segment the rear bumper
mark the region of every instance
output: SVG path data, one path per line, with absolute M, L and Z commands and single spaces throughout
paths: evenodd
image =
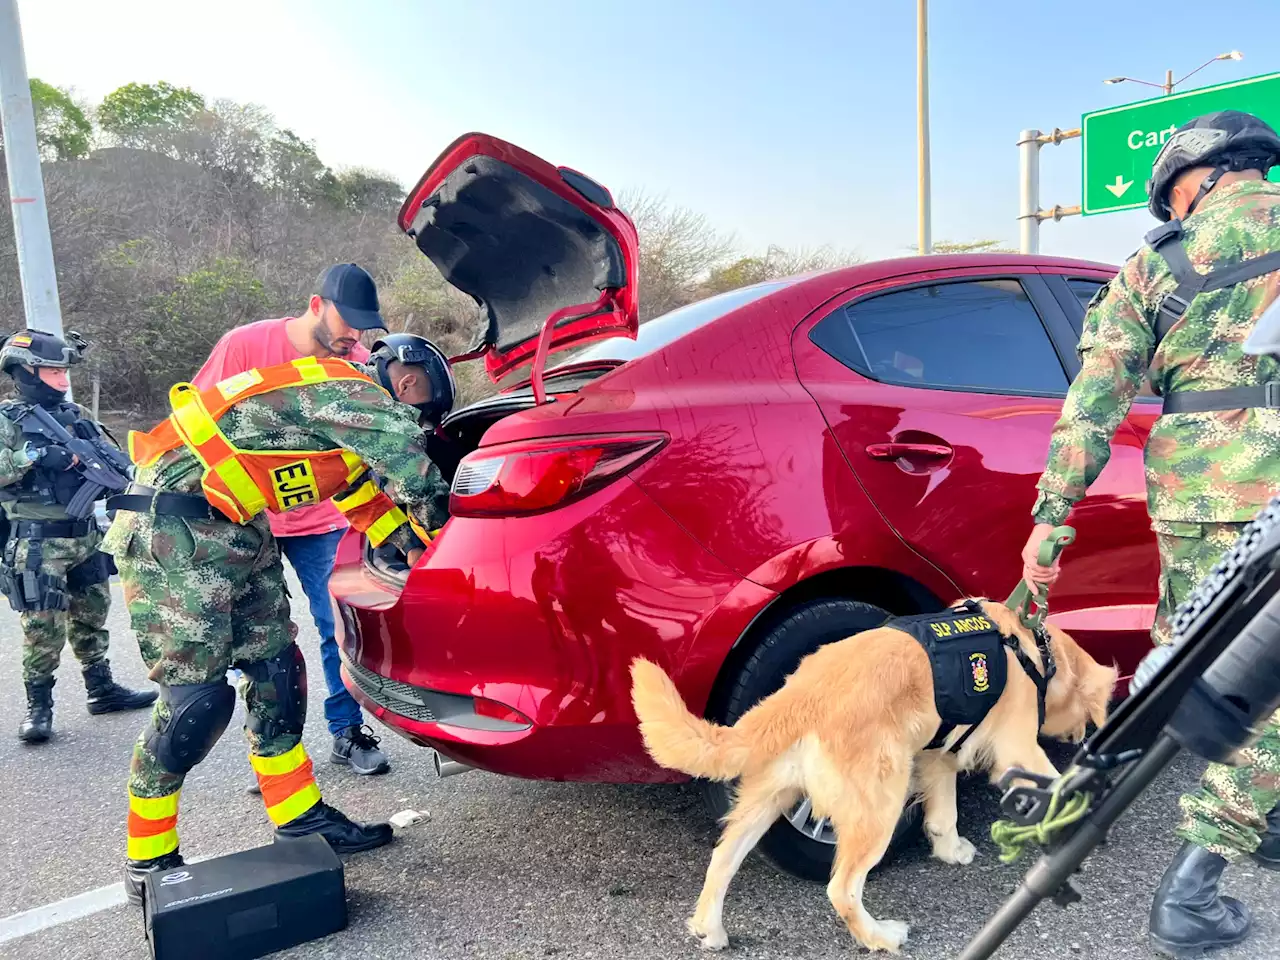
M 420 710 L 406 709 L 382 693 L 372 692 L 367 676 L 359 676 L 344 656 L 343 681 L 362 707 L 399 735 L 418 746 L 432 748 L 447 758 L 488 772 L 528 779 L 587 782 L 677 783 L 688 779 L 685 775 L 657 767 L 647 760 L 634 725 L 599 725 L 588 728 L 531 726 L 515 731 L 488 731 L 464 728 L 436 720 L 424 719 Z
M 639 655 L 663 665 L 681 688 L 691 709 L 700 713 L 726 649 L 772 593 L 742 580 L 697 544 L 630 481 L 622 481 L 597 495 L 548 514 L 523 519 L 452 519 L 399 591 L 370 572 L 352 549 L 342 550 L 329 585 L 337 604 L 344 683 L 365 709 L 406 739 L 473 767 L 522 778 L 598 782 L 682 782 L 686 775 L 657 766 L 645 751 L 630 700 L 630 664 Z M 476 698 L 520 712 L 527 724 L 496 721 L 476 713 Z

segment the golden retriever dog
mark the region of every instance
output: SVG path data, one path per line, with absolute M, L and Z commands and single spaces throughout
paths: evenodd
M 658 764 L 700 778 L 739 782 L 688 930 L 708 949 L 722 949 L 729 943 L 721 917 L 727 886 L 749 852 L 781 814 L 808 794 L 816 817 L 828 817 L 838 839 L 827 895 L 855 939 L 868 949 L 898 952 L 908 933 L 907 923 L 872 918 L 861 903 L 865 878 L 883 856 L 909 798 L 921 799 L 933 856 L 947 863 L 969 864 L 976 848 L 957 833 L 956 778 L 960 770 L 988 770 L 992 784 L 1011 766 L 1052 777 L 1059 774 L 1037 741 L 1039 733 L 1063 740 L 1082 741 L 1089 721 L 1104 722 L 1118 670 L 1100 665 L 1061 629 L 1045 624 L 1056 671 L 1045 689 L 1045 720 L 1039 731 L 1038 686 L 1007 646 L 1007 677 L 1003 691 L 980 724 L 952 729 L 941 749 L 925 750 L 939 728 L 929 656 L 914 636 L 889 624 L 824 646 L 803 659 L 781 689 L 758 702 L 731 727 L 717 725 L 691 713 L 667 673 L 650 661 L 639 657 L 632 663 L 632 698 L 646 748 Z M 1006 606 L 979 598 L 978 604 L 1003 636 L 1015 640 L 1043 677 L 1045 666 L 1033 635 Z M 947 750 L 971 728 L 973 732 L 954 755 Z

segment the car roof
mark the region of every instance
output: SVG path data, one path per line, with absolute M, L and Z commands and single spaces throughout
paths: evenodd
M 962 253 L 904 257 L 874 260 L 839 268 L 802 274 L 787 278 L 793 282 L 789 287 L 803 286 L 807 292 L 818 292 L 817 288 L 828 288 L 831 294 L 856 286 L 888 278 L 946 270 L 969 268 L 1009 269 L 1024 270 L 1040 267 L 1108 272 L 1114 274 L 1120 269 L 1117 265 L 1083 259 L 1011 253 Z

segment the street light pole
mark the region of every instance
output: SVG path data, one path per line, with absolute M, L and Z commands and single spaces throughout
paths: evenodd
M 928 101 L 927 11 L 927 0 L 917 0 L 918 27 L 917 34 L 918 86 L 917 110 L 918 116 L 918 250 L 921 255 L 931 254 L 929 142 Z
M 1132 82 L 1161 89 L 1166 96 L 1171 95 L 1175 87 L 1212 63 L 1221 60 L 1243 60 L 1243 54 L 1237 50 L 1215 56 L 1185 76 L 1176 81 L 1173 78 L 1173 70 L 1167 70 L 1164 83 L 1160 84 L 1124 76 L 1115 77 L 1104 80 L 1104 84 L 1112 85 L 1124 82 Z
M 16 0 L 0 0 L 0 129 L 3 133 L 5 156 L 25 317 L 29 328 L 41 329 L 62 338 L 63 331 L 32 104 Z

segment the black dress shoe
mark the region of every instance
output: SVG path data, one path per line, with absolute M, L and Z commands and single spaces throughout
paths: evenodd
M 185 861 L 176 849 L 164 855 L 146 860 L 126 860 L 125 877 L 124 883 L 127 897 L 130 903 L 141 906 L 144 894 L 144 885 L 146 876 L 153 873 L 162 873 L 184 867 Z
M 1280 871 L 1280 804 L 1266 817 L 1267 829 L 1261 839 L 1259 846 L 1252 856 L 1259 865 L 1271 870 Z
M 1227 861 L 1223 857 L 1190 843 L 1185 843 L 1166 872 L 1153 901 L 1149 921 L 1149 937 L 1152 948 L 1161 955 L 1183 960 L 1202 956 L 1205 951 L 1239 943 L 1248 936 L 1251 925 L 1250 911 L 1241 901 L 1219 894 L 1218 885 Z
M 275 834 L 278 840 L 289 840 L 317 833 L 323 836 L 336 854 L 352 853 L 372 849 L 389 843 L 393 837 L 392 827 L 388 823 L 364 824 L 353 822 L 340 811 L 321 801 L 293 820 L 276 828 Z

